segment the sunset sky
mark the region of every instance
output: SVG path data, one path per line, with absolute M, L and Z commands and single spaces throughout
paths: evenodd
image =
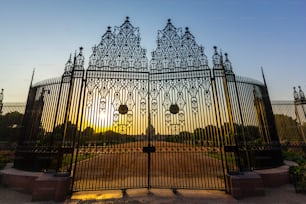
M 156 47 L 157 31 L 164 28 L 170 17 L 174 26 L 184 28 L 188 26 L 190 31 L 195 37 L 198 44 L 203 45 L 210 64 L 214 45 L 218 46 L 224 52 L 228 52 L 235 74 L 261 80 L 260 66 L 263 66 L 270 94 L 272 100 L 292 100 L 292 86 L 301 85 L 306 92 L 306 0 L 300 0 L 207 0 L 108 0 L 0 0 L 0 89 L 4 87 L 4 102 L 25 102 L 27 95 L 33 69 L 35 68 L 34 83 L 49 78 L 61 76 L 70 53 L 74 53 L 80 46 L 84 46 L 85 63 L 87 67 L 89 57 L 92 47 L 100 42 L 101 37 L 109 26 L 120 26 L 128 15 L 133 25 L 140 28 L 141 40 L 141 45 L 147 49 L 147 57 L 151 59 L 151 53 Z

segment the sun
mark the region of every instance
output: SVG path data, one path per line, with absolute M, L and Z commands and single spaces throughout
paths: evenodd
M 107 119 L 107 115 L 105 111 L 101 111 L 99 115 L 100 120 L 106 120 Z
M 85 122 L 82 129 L 89 127 L 93 128 L 95 132 L 103 132 L 109 130 L 111 130 L 113 125 L 113 117 L 114 109 L 111 103 L 107 100 L 106 99 L 105 105 L 104 103 L 102 107 L 100 100 L 93 100 L 92 104 L 84 109 L 84 113 L 83 117 Z

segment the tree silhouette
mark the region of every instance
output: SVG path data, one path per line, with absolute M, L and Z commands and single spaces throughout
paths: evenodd
M 24 115 L 16 111 L 15 112 L 11 112 L 4 115 L 0 115 L 0 141 L 5 141 L 11 143 L 13 143 L 17 142 L 20 134 L 20 129 L 22 121 L 23 116 Z

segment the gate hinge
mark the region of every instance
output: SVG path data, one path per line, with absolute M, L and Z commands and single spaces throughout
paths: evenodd
M 143 152 L 146 153 L 152 153 L 156 152 L 156 148 L 153 146 L 145 146 L 147 147 L 143 147 Z

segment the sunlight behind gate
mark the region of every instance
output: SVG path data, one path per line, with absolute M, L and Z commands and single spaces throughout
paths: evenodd
M 104 132 L 108 130 L 111 130 L 113 125 L 113 117 L 114 109 L 108 100 L 106 104 L 105 103 L 105 108 L 102 109 L 100 104 L 98 98 L 94 98 L 96 99 L 92 102 L 91 106 L 84 107 L 84 116 L 83 114 L 84 123 L 82 126 L 82 130 L 86 129 L 88 127 L 92 128 L 95 132 Z

